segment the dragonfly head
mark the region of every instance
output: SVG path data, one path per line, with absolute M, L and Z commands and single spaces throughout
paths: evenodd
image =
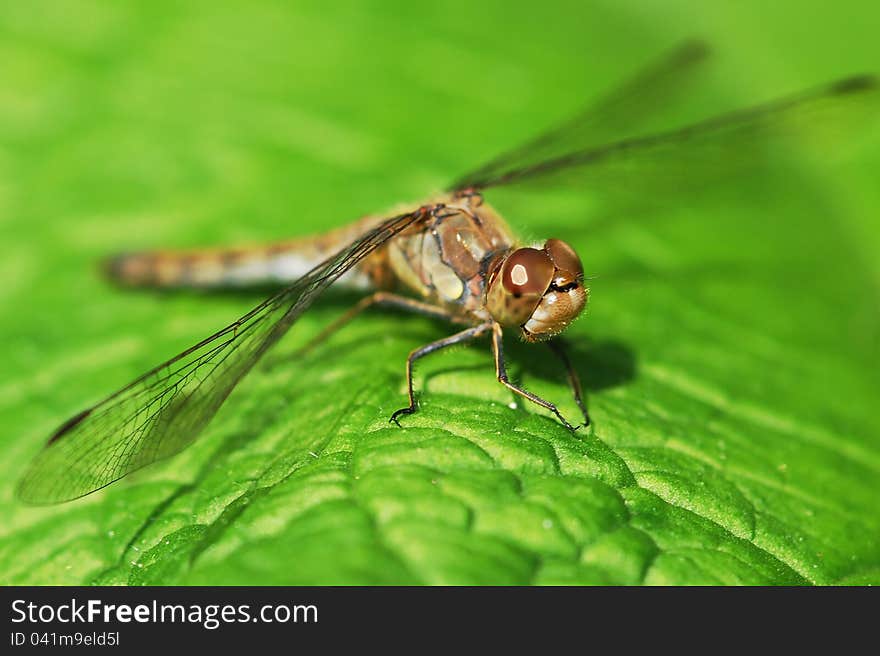
M 547 340 L 564 331 L 586 306 L 588 291 L 583 282 L 583 269 L 580 259 L 571 247 L 561 240 L 549 239 L 542 248 L 520 248 L 511 252 L 496 269 L 489 283 L 487 295 L 487 308 L 494 319 L 506 327 L 518 326 L 524 339 L 531 342 Z

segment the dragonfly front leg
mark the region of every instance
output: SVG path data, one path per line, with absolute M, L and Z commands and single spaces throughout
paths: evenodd
M 411 352 L 407 360 L 406 372 L 408 387 L 409 406 L 398 410 L 393 413 L 389 421 L 399 425 L 398 416 L 406 414 L 413 414 L 416 410 L 413 380 L 413 366 L 416 360 L 428 354 L 450 346 L 470 341 L 492 329 L 493 324 L 488 322 L 473 327 L 419 348 Z
M 495 359 L 497 380 L 510 390 L 536 404 L 550 411 L 571 431 L 575 431 L 580 426 L 574 426 L 565 419 L 561 414 L 555 404 L 545 400 L 530 392 L 510 382 L 507 374 L 503 351 L 503 332 L 500 324 L 495 323 L 493 326 L 493 335 L 492 340 L 493 352 Z
M 567 354 L 564 340 L 556 339 L 546 342 L 549 348 L 561 361 L 566 370 L 567 375 L 574 399 L 583 414 L 585 421 L 584 426 L 590 426 L 590 417 L 583 397 L 582 386 L 577 372 Z

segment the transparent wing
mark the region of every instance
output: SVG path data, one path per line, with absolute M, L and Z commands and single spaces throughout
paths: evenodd
M 17 488 L 18 497 L 27 503 L 44 504 L 68 501 L 95 491 L 146 465 L 179 452 L 195 440 L 242 377 L 247 374 L 264 353 L 282 337 L 322 291 L 377 248 L 418 221 L 424 215 L 419 211 L 390 218 L 310 272 L 291 286 L 274 295 L 232 324 L 150 371 L 103 401 L 70 419 L 55 432 L 42 452 L 36 457 Z
M 756 165 L 769 153 L 768 148 L 784 140 L 823 156 L 880 115 L 880 85 L 876 76 L 864 75 L 840 80 L 798 95 L 715 117 L 674 130 L 624 139 L 601 146 L 571 150 L 564 154 L 548 158 L 520 158 L 515 166 L 493 170 L 490 175 L 459 181 L 458 186 L 477 190 L 538 180 L 586 183 L 598 190 L 604 185 L 617 186 L 629 191 L 642 190 L 651 185 L 697 184 Z
M 691 40 L 683 43 L 651 65 L 638 72 L 629 80 L 564 123 L 513 150 L 507 152 L 462 177 L 451 186 L 451 190 L 480 186 L 480 182 L 503 177 L 505 173 L 578 150 L 582 150 L 632 135 L 648 117 L 656 115 L 663 107 L 668 106 L 683 96 L 710 53 L 708 46 L 701 41 Z

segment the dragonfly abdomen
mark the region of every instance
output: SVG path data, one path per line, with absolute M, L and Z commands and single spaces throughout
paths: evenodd
M 247 247 L 173 251 L 167 250 L 124 253 L 113 257 L 105 262 L 105 271 L 110 278 L 126 286 L 170 288 L 221 288 L 275 285 L 283 286 L 296 281 L 370 228 L 377 220 L 369 217 L 323 235 L 264 245 Z M 358 288 L 370 288 L 378 285 L 368 261 L 351 271 L 337 284 Z
M 278 255 L 253 251 L 227 251 L 223 252 L 186 253 L 178 252 L 149 252 L 122 254 L 111 259 L 106 264 L 105 270 L 110 277 L 127 286 L 168 287 L 229 287 L 255 285 L 265 283 L 282 283 L 299 278 L 310 269 L 309 260 L 296 254 Z

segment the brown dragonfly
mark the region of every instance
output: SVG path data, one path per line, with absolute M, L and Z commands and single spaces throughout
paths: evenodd
M 844 122 L 839 110 L 865 106 L 877 97 L 878 81 L 872 76 L 851 77 L 792 97 L 713 118 L 665 132 L 642 135 L 630 131 L 643 116 L 672 99 L 708 52 L 700 43 L 686 43 L 567 123 L 463 176 L 447 192 L 386 217 L 368 217 L 324 235 L 258 248 L 204 251 L 135 253 L 114 258 L 108 265 L 109 275 L 127 285 L 216 287 L 272 282 L 288 285 L 242 317 L 60 425 L 31 465 L 16 490 L 21 501 L 38 504 L 63 502 L 89 494 L 146 465 L 180 452 L 197 438 L 235 386 L 329 286 L 338 283 L 375 290 L 320 335 L 324 338 L 371 305 L 395 306 L 460 325 L 457 333 L 412 351 L 407 359 L 408 405 L 391 415 L 392 422 L 418 409 L 413 386 L 413 363 L 427 354 L 486 335 L 490 337 L 498 381 L 512 391 L 554 414 L 567 428 L 575 429 L 555 405 L 508 380 L 502 338 L 507 329 L 529 342 L 547 342 L 565 365 L 575 400 L 589 423 L 578 377 L 556 337 L 585 309 L 588 297 L 581 261 L 571 246 L 556 238 L 534 246 L 522 245 L 500 215 L 483 200 L 483 191 L 500 186 L 575 176 L 589 186 L 591 175 L 617 169 L 634 181 L 646 171 L 669 170 L 684 162 L 689 176 L 708 164 L 732 159 L 748 165 L 746 153 L 804 121 Z M 621 136 L 603 144 L 608 134 Z

